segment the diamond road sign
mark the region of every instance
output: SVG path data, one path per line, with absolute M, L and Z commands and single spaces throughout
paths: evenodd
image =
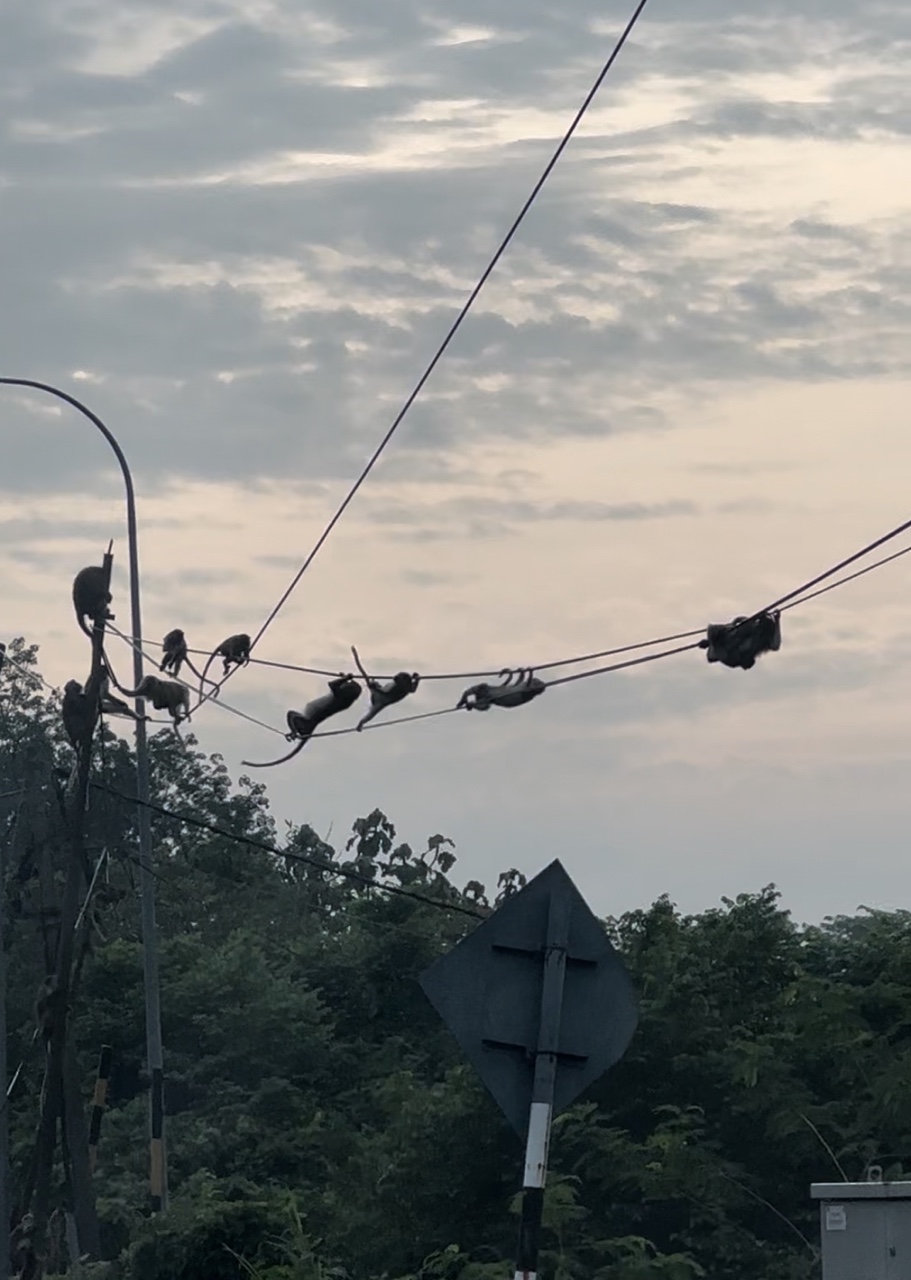
M 638 1016 L 631 980 L 623 963 L 599 923 L 559 861 L 554 861 L 450 952 L 421 975 L 422 988 L 452 1032 L 514 1129 L 523 1137 L 527 1128 L 537 1047 L 548 920 L 552 896 L 567 895 L 570 915 L 556 1066 L 553 1115 L 558 1114 L 623 1055 L 637 1026 Z

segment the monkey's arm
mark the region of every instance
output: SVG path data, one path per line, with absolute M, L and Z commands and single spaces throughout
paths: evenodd
M 356 730 L 359 732 L 374 718 L 384 709 L 384 704 L 380 703 L 373 703 L 363 716 L 356 726 Z

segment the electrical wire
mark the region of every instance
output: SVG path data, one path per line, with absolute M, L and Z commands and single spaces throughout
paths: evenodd
M 911 545 L 808 594 L 800 594 L 911 527 L 908 521 L 802 586 L 782 597 L 778 604 L 767 606 L 770 610 L 782 605 L 782 611 L 795 608 L 869 573 L 911 552 Z M 597 652 L 526 667 L 525 670 L 544 671 L 635 651 L 705 634 L 705 627 Z M 702 647 L 699 642 L 586 671 L 546 682 L 549 688 L 646 664 Z M 430 712 L 371 723 L 358 730 L 356 726 L 313 733 L 312 738 L 337 737 L 370 730 L 397 726 L 446 715 L 465 708 L 449 707 Z M 421 678 L 443 680 L 486 678 L 502 675 L 509 667 L 491 671 L 438 673 Z M 338 672 L 252 658 L 251 662 L 260 665 L 335 678 Z M 225 707 L 247 719 L 287 738 L 283 731 L 233 709 Z M 121 639 L 131 643 L 130 638 L 117 632 Z M 189 650 L 195 654 L 208 652 L 203 650 Z M 245 762 L 248 767 L 256 767 L 250 762 Z M 751 616 L 758 617 L 765 610 Z
M 537 672 L 575 665 L 621 654 L 703 635 L 706 629 L 702 627 L 689 631 L 658 637 L 652 639 L 567 658 L 538 663 L 520 663 L 521 668 Z M 461 680 L 490 679 L 503 675 L 504 671 L 519 669 L 502 665 L 495 669 L 421 674 L 421 683 Z M 250 664 L 331 678 L 336 678 L 341 672 L 264 659 L 250 658 Z M 195 655 L 207 655 L 207 650 L 192 649 L 187 651 Z M 391 680 L 392 675 L 381 675 L 374 678 L 381 680 Z
M 251 646 L 251 650 L 257 645 L 306 572 L 365 481 L 426 384 L 515 235 L 572 138 L 646 6 L 647 0 L 639 0 L 632 15 L 570 125 L 515 219 L 407 400 L 364 467 L 295 576 L 254 637 Z
M 781 597 L 752 616 L 748 621 L 754 620 L 763 614 L 779 609 L 789 601 L 809 590 L 863 557 L 911 528 L 911 518 L 889 532 L 870 543 L 860 550 L 841 561 L 831 568 L 818 575 L 794 590 Z M 860 574 L 850 576 L 842 581 L 849 581 Z M 890 559 L 898 557 L 888 557 L 883 563 Z
M 43 688 L 52 693 L 58 692 L 46 679 L 37 672 L 31 670 L 21 665 L 9 656 L 8 650 L 4 655 L 3 660 L 3 666 L 11 666 L 21 677 L 37 680 Z
M 524 663 L 523 668 L 537 672 L 570 666 L 704 635 L 705 627 L 695 629 L 581 655 L 539 663 Z M 783 605 L 782 612 L 795 608 L 840 587 L 910 553 L 910 545 L 820 589 Z M 286 662 L 251 657 L 250 664 L 259 666 L 328 678 L 334 678 L 341 674 L 340 670 L 316 668 Z M 421 675 L 421 682 L 463 680 L 496 678 L 509 668 L 501 666 L 494 670 L 454 671 Z M 209 656 L 209 650 L 192 648 L 187 651 L 194 655 Z M 389 680 L 392 675 L 380 675 L 376 679 Z M 129 643 L 133 643 L 128 636 L 121 635 Z M 152 662 L 152 658 L 146 654 L 147 660 Z M 281 729 L 272 729 L 281 734 Z
M 801 598 L 784 605 L 781 610 L 783 612 L 808 602 L 825 594 L 845 584 L 863 576 L 882 566 L 911 553 L 911 545 L 899 551 L 881 559 L 862 569 L 855 572 Z
M 702 647 L 700 643 L 696 643 L 687 645 L 634 659 L 587 671 L 578 673 L 547 682 L 546 687 L 551 688 L 596 676 L 630 668 L 649 663 Z
M 174 811 L 150 801 L 144 801 L 99 783 L 91 782 L 90 786 L 96 790 L 104 792 L 126 803 L 147 809 L 160 815 L 225 838 L 242 845 L 260 850 L 273 856 L 313 867 L 339 877 L 352 880 L 391 895 L 410 899 L 438 909 L 455 912 L 480 920 L 487 918 L 483 913 L 457 903 L 446 903 L 428 896 L 388 884 L 379 883 L 360 872 L 292 851 L 279 849 L 265 841 L 230 831 L 216 824 L 182 813 Z

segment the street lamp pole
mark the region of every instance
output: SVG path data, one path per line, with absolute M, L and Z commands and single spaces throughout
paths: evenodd
M 137 699 L 137 717 L 135 735 L 140 863 L 140 890 L 148 1071 L 150 1076 L 150 1185 L 152 1210 L 161 1211 L 167 1206 L 167 1169 L 164 1134 L 163 1060 L 154 877 L 152 869 L 150 812 L 148 807 L 150 784 L 147 735 L 143 699 Z M 133 479 L 125 456 L 116 438 L 98 416 L 76 398 L 60 389 L 35 380 L 0 377 L 0 384 L 23 387 L 46 393 L 74 407 L 103 434 L 115 454 L 123 476 L 126 493 L 134 688 L 139 688 L 143 678 L 142 633 L 139 576 L 137 528 Z

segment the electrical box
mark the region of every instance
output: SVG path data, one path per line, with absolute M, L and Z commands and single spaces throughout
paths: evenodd
M 822 1280 L 911 1280 L 911 1181 L 883 1182 L 878 1169 L 870 1169 L 870 1181 L 854 1183 L 823 1183 L 811 1185 L 811 1197 L 820 1202 L 820 1226 L 822 1253 Z

